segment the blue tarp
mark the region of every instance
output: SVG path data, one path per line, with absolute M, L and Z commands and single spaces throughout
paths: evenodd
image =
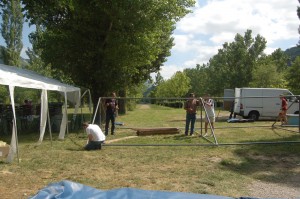
M 65 180 L 60 182 L 50 184 L 46 187 L 38 192 L 36 195 L 29 197 L 29 199 L 234 199 L 230 197 L 219 196 L 204 194 L 197 194 L 177 192 L 157 191 L 144 190 L 131 188 L 124 188 L 116 189 L 105 191 L 100 190 L 78 183 L 70 181 Z M 251 199 L 246 197 L 242 197 L 239 199 Z

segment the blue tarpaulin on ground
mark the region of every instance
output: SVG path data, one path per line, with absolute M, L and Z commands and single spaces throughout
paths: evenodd
M 49 184 L 48 186 L 41 190 L 35 195 L 30 197 L 29 199 L 232 199 L 234 198 L 221 196 L 204 194 L 197 194 L 177 192 L 157 191 L 144 190 L 131 188 L 123 188 L 104 191 L 100 190 L 78 183 L 70 181 L 65 180 L 60 182 Z

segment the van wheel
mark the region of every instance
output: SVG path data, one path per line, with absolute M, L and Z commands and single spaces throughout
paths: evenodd
M 260 115 L 259 114 L 257 111 L 252 111 L 248 114 L 248 118 L 250 119 L 254 119 L 252 120 L 257 121 L 258 120 Z

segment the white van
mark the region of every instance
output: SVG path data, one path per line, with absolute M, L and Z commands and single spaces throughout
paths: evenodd
M 288 109 L 287 114 L 299 114 L 299 101 L 290 91 L 286 89 L 274 88 L 235 88 L 235 99 L 234 112 L 238 115 L 242 116 L 243 118 L 247 118 L 257 120 L 261 117 L 276 118 L 281 108 L 281 101 L 279 97 L 281 94 L 287 97 L 288 103 Z

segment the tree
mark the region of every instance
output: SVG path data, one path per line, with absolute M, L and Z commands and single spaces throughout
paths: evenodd
M 298 5 L 297 7 L 297 15 L 300 20 L 300 7 Z M 300 35 L 300 27 L 299 25 L 298 32 Z M 300 3 L 300 0 L 297 1 Z M 300 40 L 298 43 L 300 44 Z
M 53 0 L 48 2 L 32 0 L 23 0 L 27 18 L 33 22 L 39 20 L 39 23 L 45 28 L 42 39 L 39 42 L 39 48 L 43 48 L 42 57 L 46 64 L 51 63 L 52 68 L 59 68 L 69 75 L 77 85 L 83 86 L 91 89 L 94 103 L 101 96 L 105 96 L 112 91 L 120 90 L 124 91 L 131 87 L 144 81 L 149 78 L 150 73 L 159 71 L 162 64 L 170 54 L 170 50 L 173 44 L 173 39 L 171 35 L 175 27 L 175 23 L 189 12 L 188 8 L 194 4 L 194 0 L 173 0 L 160 2 L 155 0 L 115 1 L 111 0 L 99 1 L 89 1 L 89 2 L 77 0 L 72 1 L 64 0 Z
M 163 77 L 162 77 L 160 72 L 158 71 L 155 77 L 155 81 L 151 87 L 150 86 L 150 90 L 151 88 L 149 96 L 151 98 L 155 98 L 157 95 L 157 90 L 158 86 L 164 82 L 165 81 Z M 151 102 L 152 103 L 156 103 L 156 100 L 152 99 Z
M 243 36 L 239 34 L 236 35 L 234 41 L 231 43 L 224 43 L 222 49 L 219 49 L 218 54 L 211 59 L 208 64 L 208 80 L 207 84 L 210 94 L 217 95 L 223 94 L 224 89 L 228 88 L 243 87 L 247 87 L 252 80 L 253 76 L 253 72 L 256 66 L 256 63 L 260 57 L 264 55 L 263 52 L 266 46 L 266 40 L 262 36 L 258 35 L 254 38 L 252 38 L 252 30 L 247 30 Z
M 268 56 L 269 58 L 270 56 L 271 60 L 276 67 L 276 71 L 280 73 L 286 71 L 288 68 L 288 63 L 290 58 L 289 57 L 285 52 L 280 49 L 276 49 L 272 54 Z
M 156 97 L 159 98 L 165 98 L 169 97 L 176 98 L 184 97 L 184 95 L 186 95 L 190 88 L 190 80 L 185 73 L 178 71 L 168 80 L 165 80 L 167 81 L 161 83 L 157 88 Z
M 2 8 L 2 17 L 1 32 L 2 36 L 4 39 L 6 44 L 6 48 L 3 48 L 2 55 L 3 53 L 3 59 L 5 64 L 15 66 L 21 66 L 20 54 L 23 47 L 22 40 L 23 18 L 21 4 L 20 0 L 4 0 L 0 5 Z
M 207 88 L 207 84 L 208 76 L 207 72 L 208 70 L 207 66 L 204 63 L 201 67 L 198 63 L 196 66 L 196 68 L 189 68 L 184 70 L 184 73 L 190 78 L 191 82 L 191 87 L 189 91 L 187 92 L 191 93 L 191 92 L 195 93 L 196 96 L 202 96 L 206 93 L 209 92 Z
M 281 73 L 277 72 L 277 69 L 274 63 L 272 62 L 262 62 L 259 64 L 256 65 L 258 66 L 254 69 L 253 73 L 253 77 L 252 80 L 249 84 L 250 87 L 265 88 L 278 88 L 285 87 L 285 82 L 283 73 Z
M 249 86 L 263 88 L 263 87 L 268 88 L 268 87 L 273 88 L 282 88 L 286 87 L 287 82 L 285 78 L 285 74 L 287 70 L 288 66 L 288 56 L 280 49 L 276 49 L 271 55 L 265 56 L 260 57 L 258 61 L 256 62 L 256 66 L 253 71 L 253 76 L 252 80 L 249 84 Z
M 298 94 L 296 95 L 300 94 L 300 86 L 299 82 L 300 76 L 300 57 L 297 57 L 290 67 L 289 67 L 287 75 L 288 83 L 288 85 L 293 93 Z
M 155 77 L 155 79 L 154 86 L 158 86 L 159 85 L 163 82 L 164 82 L 164 78 L 162 77 L 160 72 L 158 70 L 158 72 Z

